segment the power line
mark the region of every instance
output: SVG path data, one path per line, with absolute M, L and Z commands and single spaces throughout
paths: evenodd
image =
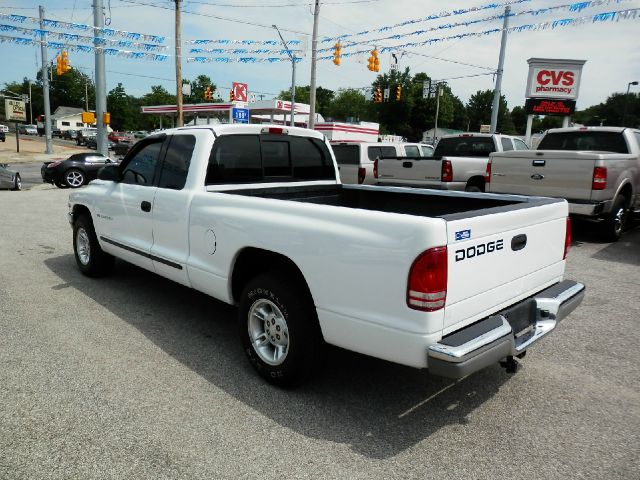
M 266 28 L 272 31 L 272 26 L 268 25 L 251 22 L 245 20 L 237 19 L 210 14 L 205 13 L 182 10 L 182 13 L 213 18 L 220 20 L 243 24 L 249 25 L 262 28 Z M 120 0 L 120 1 L 133 4 L 174 11 L 174 7 L 168 7 L 146 3 L 134 0 Z M 281 28 L 282 31 L 308 36 L 308 33 L 290 29 Z

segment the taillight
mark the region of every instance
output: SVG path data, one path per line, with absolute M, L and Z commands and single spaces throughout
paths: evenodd
M 374 163 L 373 172 L 375 178 L 377 179 L 378 177 L 378 159 L 375 159 Z
M 446 182 L 451 182 L 453 179 L 453 174 L 451 161 L 447 160 L 442 160 L 441 173 L 441 181 Z
M 434 311 L 442 309 L 445 305 L 447 289 L 447 274 L 448 270 L 447 255 L 447 246 L 442 247 L 435 247 L 428 250 L 419 255 L 413 263 L 409 273 L 407 289 L 407 304 L 410 308 L 423 311 Z
M 492 162 L 488 161 L 486 166 L 485 177 L 485 184 L 489 184 L 491 179 L 491 174 L 492 168 L 491 163 Z
M 607 185 L 607 171 L 606 167 L 594 167 L 592 185 L 592 190 L 605 190 Z
M 365 178 L 366 174 L 366 169 L 362 167 L 361 167 L 359 168 L 358 169 L 358 183 L 360 184 L 364 183 Z
M 47 167 L 48 168 L 53 168 L 57 166 L 62 162 L 60 161 L 55 161 L 53 162 L 48 164 Z
M 566 220 L 566 225 L 565 242 L 563 260 L 566 259 L 571 245 L 572 239 L 572 231 L 571 222 L 569 217 L 567 217 Z

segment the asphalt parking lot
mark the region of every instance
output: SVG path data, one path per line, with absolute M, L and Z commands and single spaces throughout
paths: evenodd
M 640 226 L 633 227 L 618 244 L 600 243 L 589 224 L 576 224 L 566 277 L 584 282 L 588 288 L 584 303 L 559 326 L 554 334 L 529 352 L 517 374 L 510 375 L 497 365 L 456 382 L 337 349 L 330 349 L 322 375 L 296 390 L 281 390 L 265 384 L 247 364 L 236 335 L 234 308 L 120 261 L 113 276 L 95 281 L 82 276 L 76 268 L 66 216 L 68 191 L 42 184 L 23 192 L 0 191 L 0 479 L 6 479 L 312 478 L 361 479 L 547 479 L 554 478 L 632 479 L 640 472 L 640 355 L 636 340 L 640 315 Z

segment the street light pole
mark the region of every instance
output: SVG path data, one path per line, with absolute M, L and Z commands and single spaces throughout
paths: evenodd
M 318 22 L 320 7 L 320 0 L 316 0 L 315 3 L 313 28 L 312 41 L 311 77 L 310 80 L 310 111 L 308 125 L 308 129 L 314 129 L 315 125 L 316 99 L 316 73 L 317 51 L 317 40 Z
M 277 26 L 275 24 L 271 26 L 276 29 L 276 30 L 292 62 L 292 74 L 291 97 L 291 118 L 290 125 L 293 126 L 295 125 L 294 121 L 295 109 L 295 79 L 296 59 L 295 54 L 292 54 L 286 42 L 282 36 Z M 283 125 L 287 123 L 283 121 Z
M 625 121 L 627 112 L 628 102 L 628 98 L 631 84 L 632 85 L 636 86 L 640 83 L 637 81 L 633 81 L 628 83 L 627 91 L 625 97 L 624 107 L 622 119 L 621 126 L 625 126 Z

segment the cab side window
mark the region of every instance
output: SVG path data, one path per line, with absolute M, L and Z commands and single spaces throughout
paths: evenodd
M 527 147 L 526 143 L 519 139 L 513 139 L 513 140 L 515 147 L 516 150 L 529 150 L 528 145 Z
M 509 151 L 514 150 L 514 148 L 511 139 L 502 137 L 501 140 L 503 151 Z
M 163 143 L 161 142 L 155 142 L 147 145 L 135 153 L 133 157 L 129 160 L 122 171 L 123 178 L 122 183 L 149 186 L 153 185 L 154 177 Z
M 171 135 L 170 142 L 163 163 L 158 186 L 162 188 L 181 190 L 185 184 L 192 155 L 195 147 L 196 139 L 194 135 Z
M 262 164 L 260 150 L 260 142 L 257 135 L 222 135 L 215 142 L 210 155 L 205 184 L 209 185 L 229 183 L 248 183 L 262 181 Z
M 420 151 L 418 147 L 419 146 L 410 145 L 409 146 L 405 146 L 405 148 L 406 156 L 411 157 L 420 157 Z

